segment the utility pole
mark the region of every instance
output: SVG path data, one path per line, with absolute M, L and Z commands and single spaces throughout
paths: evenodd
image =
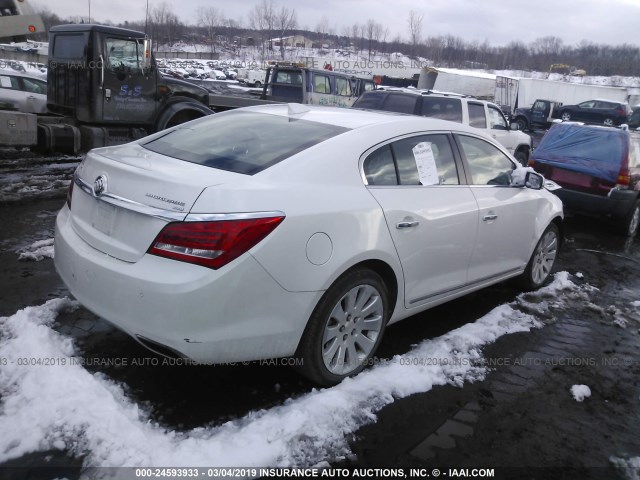
M 149 0 L 147 0 L 146 3 L 146 7 L 145 24 L 145 33 L 148 33 L 148 16 L 149 4 Z
M 89 22 L 87 23 L 91 24 L 91 0 L 88 0 L 89 12 Z

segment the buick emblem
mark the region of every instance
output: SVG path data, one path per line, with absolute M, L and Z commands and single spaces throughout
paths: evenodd
M 104 194 L 107 190 L 107 177 L 104 175 L 99 175 L 95 180 L 93 186 L 93 192 L 94 196 L 99 197 Z

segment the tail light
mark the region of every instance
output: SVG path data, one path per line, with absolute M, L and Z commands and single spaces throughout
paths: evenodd
M 616 184 L 616 188 L 627 189 L 630 185 L 630 173 L 628 165 L 629 163 L 628 154 L 624 159 L 617 178 Z
M 529 167 L 533 167 L 535 165 L 535 161 L 534 159 L 530 157 L 528 161 L 528 162 L 527 166 Z
M 158 235 L 148 250 L 150 254 L 199 265 L 214 269 L 219 269 L 249 250 L 265 238 L 285 219 L 283 215 L 274 217 L 204 222 L 180 222 L 168 224 Z

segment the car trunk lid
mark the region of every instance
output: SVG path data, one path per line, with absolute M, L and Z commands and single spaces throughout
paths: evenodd
M 71 209 L 72 225 L 77 234 L 92 247 L 113 257 L 129 262 L 135 262 L 143 256 L 159 232 L 167 223 L 184 219 L 199 196 L 205 188 L 236 180 L 243 175 L 195 164 L 158 154 L 145 149 L 136 144 L 129 144 L 123 146 L 92 150 L 77 170 Z

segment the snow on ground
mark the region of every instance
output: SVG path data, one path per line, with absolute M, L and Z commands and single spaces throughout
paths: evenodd
M 74 171 L 80 160 L 73 157 L 60 157 L 60 162 L 45 164 L 35 167 L 31 165 L 27 168 L 18 163 L 14 166 L 9 165 L 9 161 L 3 161 L 3 167 L 7 167 L 0 176 L 0 202 L 23 201 L 36 198 L 50 198 L 58 196 L 64 198 Z
M 458 386 L 483 379 L 489 370 L 483 363 L 481 348 L 506 334 L 529 331 L 544 325 L 538 318 L 521 310 L 524 305 L 535 304 L 544 312 L 565 305 L 565 299 L 587 299 L 589 290 L 572 282 L 567 272 L 560 272 L 550 285 L 532 293 L 521 294 L 515 302 L 498 306 L 477 321 L 451 331 L 440 337 L 423 341 L 405 355 L 399 355 L 331 388 L 311 392 L 270 409 L 250 412 L 242 418 L 216 426 L 206 426 L 182 433 L 151 422 L 148 413 L 127 397 L 125 388 L 99 373 L 92 374 L 73 360 L 77 354 L 72 339 L 56 332 L 52 327 L 59 312 L 78 306 L 67 299 L 54 299 L 40 306 L 26 308 L 9 317 L 0 318 L 0 360 L 7 359 L 0 367 L 0 462 L 19 457 L 29 452 L 62 449 L 77 455 L 85 455 L 84 466 L 308 466 L 350 454 L 347 438 L 363 425 L 376 421 L 376 412 L 396 399 L 431 390 L 436 385 L 452 384 Z M 25 359 L 47 359 L 48 365 L 22 365 Z
M 577 402 L 582 402 L 585 398 L 589 398 L 591 396 L 591 392 L 590 388 L 586 385 L 573 385 L 570 390 L 573 397 Z
M 625 479 L 630 480 L 640 480 L 640 457 L 635 457 L 627 459 L 615 457 L 611 456 L 609 460 L 618 471 L 622 474 Z
M 24 261 L 40 261 L 46 258 L 54 258 L 54 241 L 53 237 L 48 239 L 37 241 L 26 247 L 20 249 L 18 259 Z

